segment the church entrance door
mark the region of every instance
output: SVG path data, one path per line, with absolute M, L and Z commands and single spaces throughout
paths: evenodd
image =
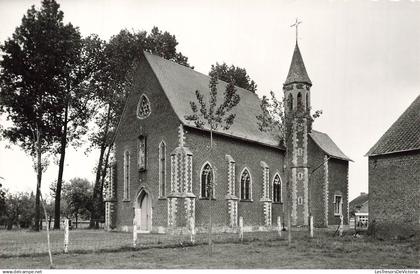
M 152 223 L 152 213 L 151 200 L 149 195 L 144 191 L 142 191 L 139 195 L 137 200 L 138 208 L 135 208 L 135 218 L 137 226 L 137 227 L 140 231 L 138 232 L 150 232 Z

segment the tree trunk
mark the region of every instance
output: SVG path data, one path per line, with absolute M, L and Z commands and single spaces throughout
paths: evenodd
M 101 202 L 100 207 L 100 211 L 98 211 L 98 214 L 99 218 L 97 219 L 102 219 L 102 218 L 104 215 L 103 195 L 103 192 L 105 180 L 108 168 L 109 159 L 111 150 L 112 148 L 112 144 L 109 144 L 107 148 L 108 150 L 105 157 L 105 162 L 102 168 L 102 173 L 101 177 L 100 190 L 99 195 L 100 193 L 100 199 L 99 199 Z M 99 224 L 96 225 L 99 227 Z
M 60 211 L 61 195 L 62 183 L 64 167 L 65 155 L 67 142 L 68 112 L 68 105 L 66 105 L 65 110 L 64 122 L 63 127 L 63 132 L 61 137 L 60 150 L 60 156 L 59 167 L 57 183 L 55 197 L 55 212 L 54 225 L 54 229 L 60 229 Z
M 99 226 L 97 222 L 97 220 L 99 216 L 100 204 L 103 202 L 99 199 L 101 198 L 100 191 L 100 182 L 102 166 L 105 151 L 106 147 L 104 143 L 102 143 L 100 149 L 100 155 L 97 168 L 96 175 L 95 183 L 93 193 L 93 206 L 91 214 L 90 227 L 91 228 L 99 228 Z
M 101 183 L 101 171 L 103 167 L 104 154 L 107 146 L 107 140 L 109 128 L 110 120 L 111 108 L 108 104 L 107 117 L 105 126 L 104 133 L 100 147 L 100 154 L 97 168 L 94 188 L 93 193 L 93 206 L 91 214 L 91 218 L 89 227 L 98 229 L 99 227 L 98 221 L 100 213 L 100 209 L 102 205 Z
M 75 229 L 79 228 L 78 227 L 78 215 L 76 212 L 75 217 Z
M 39 231 L 40 210 L 40 194 L 42 175 L 42 165 L 41 158 L 42 160 L 41 149 L 41 133 L 38 127 L 37 126 L 36 139 L 37 139 L 36 144 L 37 165 L 37 184 L 36 193 L 35 210 L 34 231 Z

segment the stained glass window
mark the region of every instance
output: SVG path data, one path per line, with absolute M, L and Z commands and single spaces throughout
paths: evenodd
M 213 185 L 213 172 L 212 168 L 209 163 L 206 163 L 202 170 L 201 179 L 201 198 L 205 198 L 209 199 L 210 197 L 209 193 L 211 188 L 215 187 Z M 213 193 L 212 198 L 214 198 L 214 190 L 213 188 Z
M 245 168 L 241 175 L 241 200 L 251 200 L 251 178 L 248 170 L 246 169 Z
M 273 181 L 273 202 L 278 203 L 282 202 L 282 198 L 281 181 L 280 176 L 277 174 L 276 174 Z
M 151 111 L 150 104 L 149 100 L 145 94 L 141 95 L 137 108 L 137 116 L 139 119 L 143 119 L 147 118 L 150 115 Z

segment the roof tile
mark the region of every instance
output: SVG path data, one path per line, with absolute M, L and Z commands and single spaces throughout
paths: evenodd
M 372 156 L 393 153 L 420 149 L 420 94 L 406 110 L 393 124 L 377 142 L 368 152 L 366 156 Z

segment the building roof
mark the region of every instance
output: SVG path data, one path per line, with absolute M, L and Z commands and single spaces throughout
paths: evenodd
M 348 157 L 347 157 L 333 141 L 326 133 L 321 132 L 313 130 L 309 134 L 314 142 L 328 155 L 333 158 L 340 159 L 340 160 L 353 161 Z
M 189 101 L 196 101 L 195 91 L 199 90 L 204 97 L 204 101 L 208 102 L 209 86 L 209 76 L 205 75 L 187 67 L 146 52 L 143 52 L 157 78 L 171 105 L 179 119 L 183 125 L 196 128 L 194 122 L 185 119 L 185 116 L 193 114 Z M 277 148 L 282 148 L 279 137 L 274 134 L 260 131 L 258 127 L 258 121 L 256 117 L 262 113 L 260 106 L 261 102 L 257 95 L 247 90 L 237 87 L 237 92 L 240 97 L 240 102 L 231 112 L 236 114 L 234 123 L 229 130 L 218 129 L 216 132 L 220 134 L 245 140 Z M 217 98 L 217 104 L 220 104 L 224 98 L 224 92 L 227 84 L 219 79 L 217 87 L 218 91 Z M 209 126 L 204 126 L 204 130 L 209 130 Z
M 306 83 L 310 85 L 312 85 L 312 83 L 307 73 L 299 48 L 297 43 L 296 43 L 288 75 L 284 84 L 285 85 L 293 83 Z
M 406 110 L 393 124 L 377 142 L 368 152 L 365 156 L 372 156 L 400 152 L 416 150 L 420 149 L 420 94 Z
M 368 206 L 369 195 L 366 193 L 361 193 L 360 195 L 351 201 L 350 200 L 349 207 L 349 211 L 360 215 L 367 214 L 367 207 L 363 207 L 366 203 L 366 206 Z
M 355 208 L 357 206 L 361 206 L 367 202 L 369 197 L 370 196 L 366 193 L 361 193 L 360 195 L 351 201 L 350 200 L 349 207 L 351 208 Z

